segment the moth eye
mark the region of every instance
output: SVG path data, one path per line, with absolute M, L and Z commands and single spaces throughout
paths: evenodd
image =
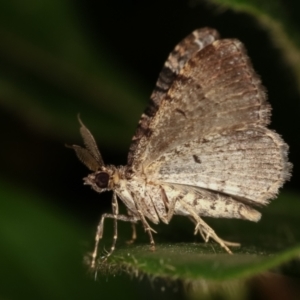
M 104 172 L 102 172 L 98 173 L 95 177 L 95 182 L 98 187 L 102 188 L 106 188 L 108 187 L 109 177 L 108 173 Z

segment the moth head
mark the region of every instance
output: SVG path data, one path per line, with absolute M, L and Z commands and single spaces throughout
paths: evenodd
M 90 169 L 93 173 L 84 178 L 84 184 L 91 185 L 94 190 L 101 192 L 107 190 L 112 189 L 113 183 L 117 180 L 118 176 L 116 176 L 117 172 L 115 167 L 111 166 L 105 167 L 102 157 L 98 149 L 97 145 L 93 136 L 91 133 L 78 117 L 79 122 L 81 126 L 80 131 L 84 142 L 85 148 L 77 145 L 66 146 L 73 149 L 80 161 Z
M 102 170 L 89 174 L 88 176 L 83 179 L 84 180 L 84 184 L 89 185 L 96 191 L 100 193 L 109 190 L 113 189 L 115 185 L 119 180 L 119 177 L 117 169 L 113 166 L 109 166 L 107 167 L 103 167 Z

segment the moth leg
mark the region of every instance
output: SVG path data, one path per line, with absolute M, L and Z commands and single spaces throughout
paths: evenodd
M 118 214 L 119 212 L 117 198 L 116 194 L 114 192 L 113 196 L 112 203 L 113 214 L 103 214 L 97 227 L 97 231 L 95 237 L 95 243 L 94 250 L 92 254 L 92 257 L 91 268 L 95 268 L 99 242 L 102 238 L 103 237 L 104 225 L 104 221 L 106 218 L 110 218 L 114 219 L 114 231 L 113 242 L 109 252 L 105 255 L 104 260 L 106 260 L 113 252 L 114 251 L 117 239 L 117 221 L 119 220 L 134 223 L 132 222 L 136 222 L 140 219 L 135 216 L 120 215 Z
M 210 236 L 209 234 L 205 235 L 201 227 L 202 226 L 198 226 L 197 228 L 197 222 L 191 217 L 188 218 L 194 223 L 196 227 L 195 226 L 195 230 L 194 234 L 196 235 L 199 231 L 199 233 L 205 242 L 206 244 L 209 240 Z M 224 240 L 222 241 L 228 246 L 235 247 L 239 247 L 240 245 L 240 243 L 231 242 Z
M 172 199 L 169 205 L 167 214 L 166 218 L 167 224 L 169 223 L 172 218 L 174 214 L 175 206 L 178 199 L 177 200 L 177 196 L 176 198 Z M 167 198 L 168 202 L 169 202 L 169 200 L 171 199 Z M 166 193 L 165 196 L 166 197 L 167 197 Z
M 155 243 L 152 234 L 152 232 L 156 233 L 156 231 L 151 228 L 146 219 L 143 213 L 140 208 L 139 200 L 137 199 L 135 199 L 135 204 L 137 211 L 138 214 L 143 225 L 144 229 L 148 234 L 150 241 L 150 248 L 153 252 L 155 249 Z
M 207 235 L 205 236 L 203 231 L 201 227 L 198 227 L 197 229 L 197 223 L 193 217 L 189 216 L 188 218 L 195 224 L 195 228 L 194 235 L 197 235 L 198 231 L 199 233 L 205 242 L 206 244 L 209 240 L 209 235 Z
M 127 241 L 127 244 L 130 244 L 134 243 L 137 237 L 136 228 L 136 226 L 135 222 L 131 222 L 132 230 L 132 235 L 131 239 Z M 133 215 L 130 210 L 127 210 L 127 212 L 129 216 L 133 216 Z
M 202 237 L 206 244 L 208 242 L 210 237 L 211 237 L 209 233 L 208 233 L 205 235 L 203 231 L 201 226 L 198 225 L 196 221 L 192 218 L 190 216 L 190 220 L 196 225 L 194 234 L 196 235 L 198 230 L 199 233 Z M 223 239 L 222 240 L 225 244 L 225 245 L 233 247 L 239 247 L 242 245 L 239 243 L 227 241 Z
M 150 241 L 150 248 L 153 252 L 155 249 L 155 244 L 152 234 L 152 232 L 156 233 L 156 231 L 151 228 L 145 218 L 145 217 L 139 209 L 138 211 L 140 218 L 141 221 L 143 225 L 145 230 L 148 234 Z
M 186 211 L 190 213 L 190 215 L 194 220 L 196 225 L 195 232 L 199 231 L 202 236 L 205 235 L 205 240 L 210 238 L 210 237 L 214 240 L 223 248 L 230 254 L 232 254 L 231 250 L 227 247 L 227 242 L 221 239 L 210 226 L 201 219 L 195 211 L 192 206 L 191 206 L 181 199 L 178 200 L 182 206 Z

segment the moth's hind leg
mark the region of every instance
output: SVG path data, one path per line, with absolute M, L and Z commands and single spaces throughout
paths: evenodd
M 215 232 L 207 223 L 202 220 L 196 212 L 191 205 L 187 204 L 183 199 L 179 200 L 181 206 L 190 214 L 189 218 L 192 220 L 195 225 L 195 234 L 200 233 L 206 243 L 211 237 L 214 240 L 223 248 L 230 254 L 232 254 L 231 250 L 227 247 L 230 246 L 240 246 L 240 244 L 226 241 L 220 238 Z
M 195 225 L 195 231 L 194 233 L 196 236 L 198 232 L 206 243 L 208 242 L 210 237 L 209 233 L 205 234 L 203 228 L 202 230 L 201 224 L 197 223 L 197 222 L 194 218 L 190 217 L 189 218 Z M 222 240 L 227 246 L 234 247 L 239 247 L 240 245 L 240 243 L 238 243 L 227 241 L 223 239 Z
M 197 222 L 193 217 L 189 216 L 188 217 L 195 225 L 194 235 L 197 235 L 199 233 L 205 242 L 206 244 L 209 240 L 210 235 L 209 237 L 209 235 L 205 235 L 203 231 L 201 226 L 197 226 Z

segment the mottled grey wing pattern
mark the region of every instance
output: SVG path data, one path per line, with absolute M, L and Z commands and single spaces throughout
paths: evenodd
M 245 128 L 251 124 L 264 125 L 269 123 L 270 107 L 266 100 L 266 95 L 259 79 L 253 69 L 242 44 L 236 40 L 217 40 L 194 55 L 186 64 L 176 78 L 161 102 L 158 110 L 148 126 L 147 134 L 142 137 L 136 150 L 133 165 L 136 170 L 142 164 L 146 167 L 163 153 L 180 145 L 187 141 L 197 138 L 228 131 Z
M 143 139 L 150 134 L 149 128 L 152 119 L 155 115 L 173 82 L 188 60 L 196 53 L 219 38 L 219 34 L 215 29 L 207 28 L 202 28 L 194 31 L 179 43 L 170 54 L 161 71 L 154 90 L 150 98 L 150 103 L 140 118 L 139 125 L 134 136 L 129 150 L 128 159 L 128 172 L 130 173 L 131 168 L 129 167 L 133 165 L 133 160 L 135 160 L 134 166 L 137 164 L 137 157 L 144 151 L 147 146 L 147 140 Z
M 278 189 L 289 176 L 290 165 L 287 161 L 287 146 L 276 133 L 265 127 L 269 122 L 271 108 L 267 102 L 265 92 L 260 80 L 254 71 L 245 49 L 240 41 L 232 39 L 214 41 L 205 45 L 201 51 L 193 51 L 182 66 L 178 62 L 178 74 L 170 77 L 172 81 L 162 80 L 162 75 L 152 96 L 152 111 L 143 115 L 140 121 L 138 130 L 133 140 L 128 162 L 130 167 L 133 171 L 146 173 L 148 178 L 171 183 L 191 185 L 225 193 L 250 202 L 264 204 L 277 193 Z M 166 64 L 171 61 L 172 54 Z M 160 93 L 158 87 L 163 87 Z M 180 57 L 185 57 L 181 52 Z M 217 37 L 217 33 L 212 36 Z
M 288 178 L 290 165 L 287 162 L 287 146 L 278 134 L 262 126 L 250 126 L 246 129 L 233 131 L 222 134 L 216 135 L 202 139 L 200 138 L 183 144 L 162 155 L 147 168 L 147 174 L 149 179 L 168 183 L 193 186 L 230 195 L 234 198 L 240 200 L 253 204 L 267 204 L 269 199 L 275 197 L 279 189 Z

